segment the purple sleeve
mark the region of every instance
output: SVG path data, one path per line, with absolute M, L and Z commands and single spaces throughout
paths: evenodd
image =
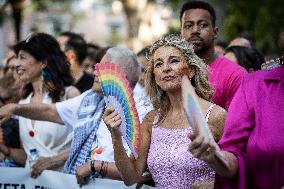
M 239 89 L 236 93 L 229 108 L 228 115 L 226 120 L 224 133 L 219 143 L 221 149 L 232 153 L 235 155 L 238 161 L 238 177 L 232 180 L 227 179 L 216 176 L 216 188 L 236 188 L 241 189 L 245 188 L 246 170 L 246 158 L 247 144 L 251 133 L 254 128 L 255 124 L 255 117 L 251 102 L 248 103 L 248 101 L 251 97 L 246 93 L 254 90 L 254 88 L 249 88 L 246 84 L 245 78 L 239 88 Z
M 244 77 L 247 73 L 244 68 L 239 68 L 238 70 L 233 73 L 230 77 L 230 85 L 226 86 L 228 87 L 226 91 L 227 91 L 226 97 L 227 96 L 225 107 L 228 111 L 228 109 L 232 100 L 240 85 Z

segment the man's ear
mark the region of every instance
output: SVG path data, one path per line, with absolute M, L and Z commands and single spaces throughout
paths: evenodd
M 76 59 L 76 55 L 74 51 L 72 50 L 67 50 L 65 53 L 65 54 L 69 61 Z
M 216 40 L 218 36 L 219 32 L 219 28 L 218 27 L 214 27 L 213 31 L 214 33 L 214 39 Z

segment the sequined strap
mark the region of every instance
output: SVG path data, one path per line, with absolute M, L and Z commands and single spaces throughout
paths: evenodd
M 206 122 L 208 122 L 209 118 L 210 115 L 212 110 L 215 105 L 216 104 L 211 104 L 213 105 L 210 105 L 207 111 L 205 118 Z

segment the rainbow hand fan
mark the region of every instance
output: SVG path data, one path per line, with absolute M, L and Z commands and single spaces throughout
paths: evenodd
M 137 153 L 140 146 L 141 134 L 140 127 L 140 123 L 133 96 L 133 92 L 125 75 L 118 65 L 109 62 L 100 63 L 96 64 L 96 69 L 98 73 L 98 78 L 104 95 L 104 99 L 106 103 L 106 107 L 115 109 L 116 112 L 120 115 L 122 122 L 120 126 L 120 130 L 122 134 L 133 154 L 136 158 L 138 157 Z
M 182 86 L 183 104 L 187 114 L 187 116 L 189 123 L 193 129 L 194 132 L 197 132 L 201 134 L 205 137 L 210 137 L 208 138 L 213 139 L 211 134 L 208 129 L 207 124 L 203 115 L 197 99 L 199 99 L 198 98 L 193 87 L 190 82 L 187 76 L 183 76 L 182 81 Z

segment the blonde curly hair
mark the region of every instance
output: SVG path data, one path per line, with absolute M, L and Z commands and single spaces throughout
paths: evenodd
M 197 56 L 194 52 L 193 46 L 185 40 L 180 37 L 181 36 L 175 35 L 168 35 L 163 37 L 152 44 L 149 50 L 149 54 L 148 58 L 150 62 L 149 66 L 147 68 L 145 81 L 145 85 L 148 96 L 149 95 L 153 105 L 156 110 L 159 109 L 163 112 L 168 112 L 170 105 L 169 97 L 167 96 L 166 92 L 161 89 L 157 84 L 155 80 L 154 72 L 154 68 L 153 55 L 158 48 L 163 47 L 169 46 L 177 48 L 182 53 L 186 60 L 188 65 L 194 69 L 195 73 L 191 80 L 192 85 L 195 87 L 195 91 L 197 95 L 206 100 L 211 101 L 212 95 L 213 95 L 213 91 L 208 81 L 208 77 L 207 66 L 204 61 Z

